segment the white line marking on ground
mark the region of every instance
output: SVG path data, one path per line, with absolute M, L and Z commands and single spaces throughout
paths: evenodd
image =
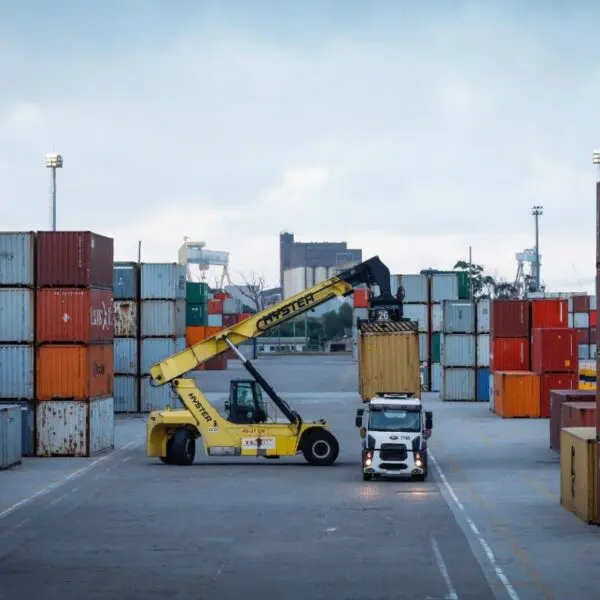
M 487 558 L 509 596 L 513 600 L 521 600 L 505 574 L 498 564 L 490 547 L 479 531 L 473 520 L 469 516 L 461 502 L 451 486 L 437 461 L 430 452 L 429 457 L 434 465 L 439 475 L 442 482 L 456 505 L 461 512 L 468 526 L 482 547 Z
M 0 513 L 0 520 L 1 520 L 23 506 L 40 497 L 44 496 L 68 482 L 73 480 L 83 475 L 101 463 L 119 454 L 140 442 L 141 438 L 136 439 L 116 450 L 95 460 L 86 466 L 66 476 L 59 481 L 49 485 L 43 488 L 37 492 L 12 505 Z
M 459 600 L 458 596 L 456 592 L 448 572 L 448 570 L 442 555 L 435 537 L 431 536 L 431 541 L 437 564 L 441 574 L 446 584 L 448 593 L 445 597 L 445 600 Z

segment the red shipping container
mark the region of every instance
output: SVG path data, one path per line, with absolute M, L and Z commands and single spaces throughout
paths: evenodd
M 200 365 L 200 370 L 207 371 L 217 371 L 226 370 L 227 366 L 227 360 L 226 353 L 222 353 L 205 362 Z
M 551 391 L 556 390 L 577 390 L 579 383 L 578 373 L 546 373 L 540 376 L 540 418 L 549 418 L 551 414 L 550 399 Z
M 577 337 L 578 343 L 579 344 L 589 344 L 590 342 L 590 330 L 586 328 L 577 328 L 575 329 Z
M 43 288 L 36 291 L 36 339 L 37 343 L 52 342 L 90 343 L 112 341 L 114 336 L 114 322 L 113 299 L 111 290 L 65 288 Z
M 587 295 L 573 295 L 572 298 L 573 313 L 584 313 L 589 312 L 590 308 L 590 297 Z
M 490 317 L 490 336 L 496 338 L 528 338 L 530 330 L 529 325 L 530 321 L 529 314 L 529 301 L 525 300 L 495 300 L 491 302 Z
M 568 328 L 568 299 L 562 299 L 554 298 L 552 299 L 534 299 L 531 303 L 531 329 L 552 328 Z
M 37 286 L 42 287 L 92 287 L 112 290 L 113 278 L 114 242 L 112 238 L 96 234 L 89 231 L 61 231 L 57 232 L 37 232 Z
M 595 427 L 596 411 L 596 407 L 595 403 L 589 402 L 582 402 L 572 401 L 563 403 L 561 407 L 561 424 L 562 428 L 575 427 Z
M 253 315 L 250 313 L 242 313 L 239 315 L 239 319 L 238 322 L 240 322 L 246 320 L 246 319 L 251 317 Z
M 590 327 L 595 327 L 597 323 L 597 311 L 595 310 L 590 310 L 589 315 L 589 319 Z
M 566 372 L 578 372 L 578 345 L 575 329 L 547 328 L 549 329 L 532 329 L 531 364 L 533 372 L 542 373 L 553 372 L 557 373 Z
M 530 362 L 529 343 L 529 338 L 490 338 L 490 368 L 492 372 L 501 371 L 528 371 Z
M 208 314 L 222 314 L 223 308 L 223 301 L 219 299 L 212 299 L 208 301 L 208 305 L 207 310 Z
M 582 390 L 574 389 L 572 390 L 551 390 L 550 393 L 550 440 L 550 448 L 556 451 L 560 451 L 560 435 L 562 412 L 562 406 L 563 402 L 582 401 L 595 404 L 596 398 L 596 390 Z
M 359 288 L 354 290 L 354 308 L 369 308 L 370 304 L 370 290 L 365 288 Z
M 592 325 L 594 326 L 590 326 L 589 333 L 589 343 L 592 344 L 597 344 L 597 332 L 596 325 Z
M 226 328 L 231 327 L 237 324 L 238 322 L 238 315 L 232 314 L 224 314 L 223 317 L 223 327 Z
M 214 295 L 214 299 L 223 301 L 227 299 L 232 297 L 229 293 L 225 292 L 216 292 Z

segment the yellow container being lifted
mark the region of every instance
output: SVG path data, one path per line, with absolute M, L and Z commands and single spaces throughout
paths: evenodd
M 361 321 L 359 325 L 359 392 L 363 402 L 367 402 L 378 393 L 412 393 L 419 398 L 421 393 L 421 384 L 419 350 L 419 339 L 417 323 L 410 321 L 377 321 L 373 322 Z

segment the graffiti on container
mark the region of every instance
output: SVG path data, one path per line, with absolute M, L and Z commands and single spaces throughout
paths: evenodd
M 99 327 L 103 330 L 105 330 L 113 327 L 113 306 L 109 309 L 103 301 L 102 303 L 102 307 L 98 308 L 90 307 L 90 325 L 95 327 Z
M 194 392 L 189 393 L 189 397 L 193 404 L 197 408 L 201 415 L 207 423 L 213 420 L 208 412 L 199 400 Z
M 260 331 L 264 331 L 282 321 L 286 320 L 302 309 L 304 309 L 315 303 L 315 297 L 314 293 L 309 293 L 285 305 L 278 309 L 272 311 L 257 321 L 256 327 Z

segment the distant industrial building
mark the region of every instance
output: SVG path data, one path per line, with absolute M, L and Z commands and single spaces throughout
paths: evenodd
M 346 242 L 295 242 L 293 233 L 283 232 L 280 235 L 280 284 L 284 299 L 301 291 L 334 275 L 341 270 L 348 268 L 362 261 L 362 249 L 349 249 Z

